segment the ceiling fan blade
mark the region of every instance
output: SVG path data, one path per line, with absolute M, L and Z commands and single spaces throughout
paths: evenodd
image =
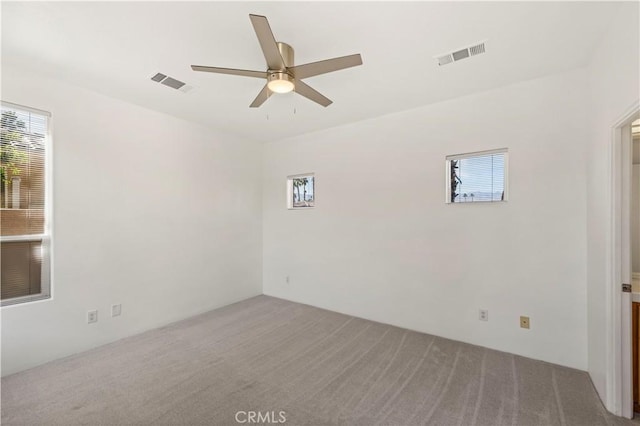
M 250 18 L 262 50 L 266 60 L 267 64 L 269 70 L 283 70 L 285 66 L 284 62 L 279 50 L 274 36 L 270 28 L 267 18 L 264 16 L 249 14 Z
M 266 100 L 267 100 L 271 93 L 266 84 L 249 107 L 254 108 L 261 106 Z
M 196 71 L 226 74 L 242 76 L 260 78 L 267 78 L 267 72 L 259 71 L 246 70 L 225 68 L 204 66 L 195 65 L 191 65 L 192 70 Z
M 295 66 L 288 69 L 293 72 L 296 79 L 306 78 L 343 69 L 356 66 L 362 65 L 362 59 L 360 54 L 350 55 L 326 60 Z
M 333 102 L 321 94 L 314 89 L 303 82 L 296 79 L 294 85 L 295 83 L 295 92 L 321 105 L 325 107 L 329 106 Z

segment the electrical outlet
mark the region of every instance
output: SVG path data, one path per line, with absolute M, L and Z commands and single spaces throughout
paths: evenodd
M 529 329 L 530 327 L 530 318 L 526 316 L 520 316 L 520 327 L 522 328 Z
M 111 306 L 111 316 L 114 317 L 119 316 L 121 315 L 121 311 L 122 309 L 121 304 L 115 304 Z
M 98 321 L 98 312 L 97 310 L 87 311 L 87 322 L 88 324 L 95 323 Z
M 488 310 L 480 309 L 479 312 L 479 320 L 484 321 L 488 321 Z

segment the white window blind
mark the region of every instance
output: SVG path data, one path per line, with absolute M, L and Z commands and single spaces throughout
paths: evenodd
M 448 156 L 446 159 L 447 163 L 447 203 L 464 203 L 505 201 L 507 197 L 507 149 L 496 150 Z
M 9 301 L 15 303 L 49 296 L 49 250 L 50 244 L 46 203 L 47 151 L 49 131 L 49 113 L 2 102 L 1 111 L 0 170 L 0 215 L 1 297 L 3 304 Z

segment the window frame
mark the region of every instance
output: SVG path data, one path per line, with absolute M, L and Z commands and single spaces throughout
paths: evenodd
M 52 155 L 52 115 L 50 112 L 6 101 L 0 101 L 3 107 L 17 109 L 35 114 L 42 115 L 47 117 L 47 122 L 46 133 L 44 143 L 45 147 L 44 176 L 44 232 L 40 234 L 17 235 L 11 236 L 0 236 L 0 242 L 35 241 L 41 241 L 42 253 L 41 278 L 41 284 L 40 293 L 16 297 L 0 300 L 0 307 L 22 304 L 30 302 L 52 299 L 52 281 L 51 277 L 52 273 L 52 225 L 53 201 L 52 190 L 53 186 Z
M 311 210 L 315 208 L 317 200 L 316 193 L 316 186 L 315 173 L 311 172 L 312 173 L 304 173 L 293 175 L 287 176 L 287 210 Z M 293 205 L 293 195 L 294 191 L 293 186 L 293 180 L 299 178 L 303 178 L 306 177 L 313 177 L 313 206 L 301 206 L 297 207 Z
M 452 155 L 445 156 L 445 204 L 490 204 L 507 202 L 509 198 L 509 155 L 508 148 L 500 148 L 495 149 Z M 493 154 L 503 154 L 504 162 L 504 184 L 503 188 L 504 196 L 502 200 L 490 201 L 476 201 L 472 203 L 451 202 L 451 161 L 476 157 L 488 156 Z

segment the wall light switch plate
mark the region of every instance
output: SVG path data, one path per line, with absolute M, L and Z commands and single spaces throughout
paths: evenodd
M 530 321 L 529 317 L 525 316 L 521 316 L 520 319 L 520 327 L 522 328 L 529 329 L 530 327 Z
M 87 322 L 88 324 L 95 323 L 98 321 L 98 312 L 97 310 L 87 311 Z
M 111 306 L 111 316 L 113 317 L 120 316 L 121 314 L 122 309 L 121 304 L 115 304 Z

